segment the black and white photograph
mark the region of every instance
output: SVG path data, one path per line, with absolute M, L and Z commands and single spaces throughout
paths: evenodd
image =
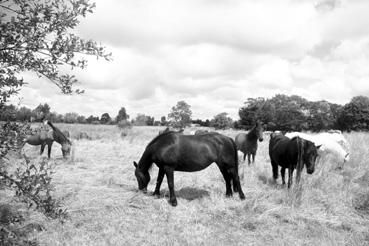
M 369 246 L 369 0 L 52 0 L 0 0 L 0 246 L 74 246 L 177 245 L 181 246 L 284 245 Z

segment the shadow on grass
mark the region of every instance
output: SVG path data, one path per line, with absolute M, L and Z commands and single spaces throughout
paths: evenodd
M 191 187 L 184 187 L 177 191 L 176 190 L 176 195 L 178 198 L 182 198 L 187 200 L 190 201 L 197 199 L 204 198 L 202 197 L 207 197 L 211 194 L 208 191 L 203 189 Z
M 273 188 L 276 188 L 281 189 L 286 188 L 286 185 L 279 184 L 279 183 L 275 181 L 272 177 L 268 177 L 264 174 L 258 174 L 257 176 L 258 180 L 264 184 L 269 186 Z
M 210 195 L 209 191 L 203 189 L 191 187 L 184 187 L 179 190 L 175 190 L 175 194 L 177 198 L 182 198 L 187 200 L 190 201 L 198 199 L 205 197 L 209 197 Z M 160 197 L 169 197 L 169 192 L 166 188 L 165 190 L 162 190 L 161 193 Z

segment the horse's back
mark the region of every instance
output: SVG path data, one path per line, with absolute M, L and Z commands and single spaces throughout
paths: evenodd
M 291 139 L 287 137 L 282 135 L 277 135 L 279 136 L 271 137 L 269 144 L 269 155 L 271 160 L 277 164 L 283 167 L 289 167 L 291 160 L 292 162 L 297 161 L 297 157 L 298 153 L 296 137 L 295 137 Z
M 344 137 L 341 133 L 321 133 L 314 135 L 310 135 L 305 133 L 295 132 L 291 133 L 288 133 L 285 135 L 291 138 L 295 136 L 298 136 L 304 139 L 312 142 L 317 146 L 322 145 L 319 149 L 320 154 L 323 154 L 325 152 L 329 152 L 333 154 L 333 155 L 344 162 L 349 160 L 349 154 L 348 156 L 349 148 L 346 140 Z
M 235 140 L 236 145 L 238 150 L 242 151 L 245 154 L 255 154 L 257 150 L 258 145 L 257 143 L 257 139 L 254 140 L 256 141 L 250 141 L 246 133 L 240 133 L 236 135 Z
M 202 170 L 214 162 L 231 162 L 235 157 L 235 150 L 233 140 L 226 136 L 219 134 L 191 135 L 171 134 L 166 134 L 158 138 L 151 148 L 150 153 L 153 157 L 153 161 L 158 165 L 172 164 L 176 166 L 175 170 L 192 172 Z
M 26 137 L 25 142 L 31 145 L 40 145 L 44 143 L 48 143 L 53 141 L 52 131 L 42 131 L 36 134 L 32 135 Z
M 247 135 L 244 133 L 238 133 L 235 138 L 235 143 L 237 147 L 237 150 L 241 150 L 246 140 Z

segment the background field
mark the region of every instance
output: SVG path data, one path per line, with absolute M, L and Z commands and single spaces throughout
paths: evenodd
M 233 198 L 225 198 L 225 183 L 215 163 L 204 171 L 193 173 L 175 172 L 175 188 L 178 200 L 178 206 L 174 208 L 168 204 L 168 189 L 165 177 L 162 187 L 162 198 L 156 199 L 148 194 L 138 193 L 133 164 L 134 160 L 138 161 L 147 144 L 164 127 L 135 127 L 126 132 L 126 136 L 122 137 L 119 129 L 115 126 L 58 124 L 60 128 L 71 132 L 74 146 L 71 161 L 63 161 L 59 144 L 53 144 L 52 161 L 55 165 L 54 183 L 56 195 L 64 198 L 64 203 L 70 214 L 70 219 L 64 224 L 47 220 L 38 214 L 31 215 L 33 222 L 41 224 L 45 229 L 33 235 L 44 245 L 369 245 L 369 168 L 368 163 L 369 133 L 350 133 L 345 135 L 352 148 L 351 159 L 342 170 L 336 170 L 337 165 L 334 159 L 327 158 L 320 160 L 314 175 L 302 174 L 302 187 L 289 191 L 279 185 L 273 185 L 270 181 L 272 174 L 268 154 L 269 135 L 265 135 L 264 142 L 260 143 L 255 164 L 249 166 L 240 160 L 240 176 L 246 200 L 240 201 L 237 193 Z M 23 151 L 34 159 L 38 158 L 39 147 L 26 146 Z M 154 189 L 158 169 L 154 166 L 151 171 L 151 179 L 148 189 L 151 193 Z M 93 140 L 73 139 L 81 130 L 91 136 Z M 220 132 L 233 138 L 238 131 L 228 130 Z M 184 133 L 189 133 L 195 129 L 186 129 Z

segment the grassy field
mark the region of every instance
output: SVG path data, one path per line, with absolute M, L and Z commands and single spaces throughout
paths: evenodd
M 62 161 L 60 147 L 55 142 L 52 153 L 52 161 L 55 165 L 54 179 L 56 195 L 64 198 L 64 203 L 69 212 L 70 218 L 66 223 L 62 224 L 56 221 L 48 220 L 36 213 L 31 215 L 31 220 L 42 225 L 45 229 L 32 235 L 43 245 L 213 245 L 369 245 L 369 133 L 353 133 L 345 134 L 352 148 L 351 159 L 341 171 L 336 169 L 337 164 L 330 158 L 322 159 L 313 175 L 303 173 L 301 187 L 290 190 L 271 183 L 272 172 L 268 154 L 268 146 L 269 136 L 260 144 L 255 164 L 249 166 L 240 160 L 240 169 L 241 183 L 246 197 L 245 201 L 240 201 L 237 193 L 233 198 L 225 198 L 225 183 L 215 163 L 202 172 L 190 173 L 175 172 L 175 188 L 178 200 L 178 207 L 173 207 L 168 204 L 168 188 L 165 178 L 162 187 L 162 195 L 159 199 L 137 192 L 137 184 L 134 174 L 133 160 L 138 161 L 148 142 L 155 136 L 162 127 L 134 127 L 121 138 L 121 132 L 116 126 L 84 125 L 58 125 L 62 130 L 70 130 L 73 141 L 73 153 L 70 161 Z M 39 147 L 26 146 L 23 151 L 34 159 L 38 158 Z M 148 189 L 151 193 L 154 189 L 158 169 L 154 166 L 151 171 L 151 179 Z M 83 139 L 79 140 L 73 139 L 81 130 L 91 136 L 92 140 Z M 220 132 L 233 138 L 238 131 L 228 130 Z M 184 133 L 189 133 L 194 129 L 186 129 Z

